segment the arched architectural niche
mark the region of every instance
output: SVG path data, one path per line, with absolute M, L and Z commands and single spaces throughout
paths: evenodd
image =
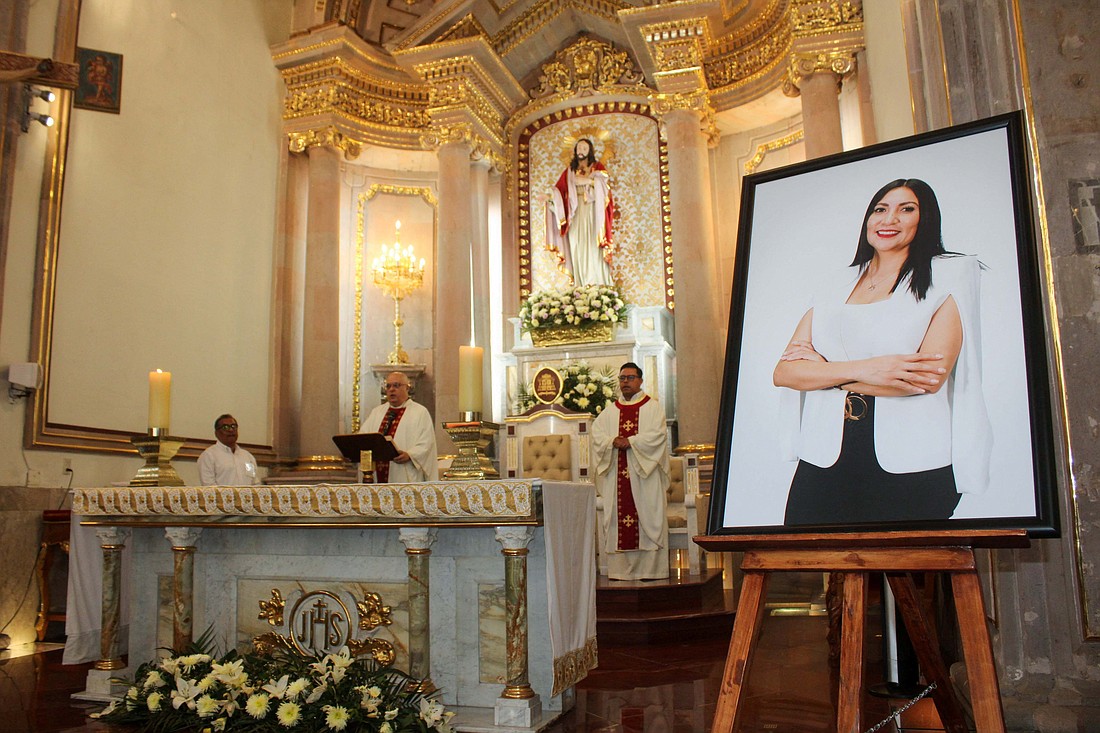
M 533 100 L 511 118 L 508 127 L 514 153 L 513 199 L 520 299 L 538 290 L 568 287 L 570 279 L 546 244 L 545 196 L 569 162 L 576 139 L 592 139 L 597 156 L 608 170 L 615 203 L 612 275 L 626 302 L 639 306 L 673 306 L 671 231 L 669 212 L 667 150 L 648 99 L 652 91 L 642 83 L 642 76 L 630 54 L 596 38 L 582 37 L 560 51 L 541 67 L 537 87 L 530 92 Z

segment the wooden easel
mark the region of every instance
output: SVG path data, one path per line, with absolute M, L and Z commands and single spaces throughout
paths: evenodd
M 910 573 L 917 572 L 942 572 L 950 574 L 970 686 L 977 733 L 1004 733 L 1005 728 L 997 678 L 973 548 L 1027 547 L 1029 542 L 1025 529 L 954 532 L 880 532 L 872 533 L 704 536 L 694 538 L 701 547 L 711 552 L 743 552 L 744 579 L 711 733 L 733 733 L 762 618 L 769 573 L 785 571 L 840 572 L 843 583 L 840 674 L 837 733 L 862 733 L 860 702 L 863 689 L 862 670 L 868 572 L 886 574 L 926 679 L 937 684 L 932 696 L 947 733 L 968 733 L 961 705 L 952 689 L 947 670 Z

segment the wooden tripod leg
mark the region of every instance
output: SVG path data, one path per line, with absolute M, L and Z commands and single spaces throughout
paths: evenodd
M 840 676 L 837 706 L 837 733 L 858 733 L 862 730 L 861 721 L 861 702 L 863 686 L 863 653 L 866 613 L 867 574 L 861 573 L 840 573 L 843 599 L 841 625 Z
M 904 573 L 888 573 L 887 576 L 919 663 L 926 679 L 936 683 L 936 689 L 931 692 L 946 733 L 969 733 L 963 711 L 951 684 L 948 671 L 941 656 L 938 643 L 923 613 L 921 601 L 911 576 Z
M 744 576 L 729 650 L 717 700 L 715 716 L 711 729 L 712 733 L 732 733 L 737 719 L 740 701 L 757 638 L 763 613 L 767 582 L 767 573 L 747 571 Z
M 984 608 L 984 602 L 979 580 L 975 571 L 958 572 L 951 575 L 970 688 L 970 693 L 977 733 L 1004 733 L 1005 727 L 998 682 Z

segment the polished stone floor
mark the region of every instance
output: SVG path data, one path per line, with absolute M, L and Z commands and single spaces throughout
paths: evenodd
M 543 730 L 553 733 L 692 733 L 709 731 L 726 656 L 727 639 L 685 639 L 666 644 L 614 647 L 600 644 L 598 668 L 578 687 L 576 707 Z M 814 733 L 835 730 L 835 679 L 827 659 L 826 617 L 806 614 L 798 604 L 777 603 L 765 620 L 752 665 L 738 730 L 783 733 Z M 5 733 L 104 732 L 113 729 L 85 717 L 90 708 L 72 703 L 70 694 L 83 688 L 87 665 L 62 666 L 60 648 L 20 656 L 0 655 L 0 730 Z M 870 683 L 882 678 L 875 632 L 869 628 L 866 677 Z M 866 728 L 885 716 L 887 711 L 884 701 L 864 695 Z

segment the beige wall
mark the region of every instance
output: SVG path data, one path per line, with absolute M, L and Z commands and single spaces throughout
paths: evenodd
M 60 234 L 48 419 L 52 422 L 136 432 L 146 429 L 147 371 L 159 367 L 173 372 L 172 434 L 209 438 L 214 416 L 231 410 L 241 422 L 243 442 L 270 443 L 271 281 L 281 134 L 282 84 L 270 58 L 269 45 L 287 39 L 292 0 L 199 0 L 177 5 L 146 0 L 84 0 L 78 44 L 124 55 L 120 115 L 74 109 L 71 120 Z M 29 360 L 36 229 L 46 135 L 39 127 L 20 138 L 0 345 L 0 365 Z M 21 450 L 25 406 L 4 401 L 0 412 L 0 485 L 26 485 L 29 464 L 32 484 L 57 486 L 63 477 L 63 460 L 72 460 L 77 486 L 130 479 L 138 460 Z M 57 3 L 33 3 L 28 52 L 50 55 Z M 197 478 L 192 461 L 177 466 L 187 480 Z

